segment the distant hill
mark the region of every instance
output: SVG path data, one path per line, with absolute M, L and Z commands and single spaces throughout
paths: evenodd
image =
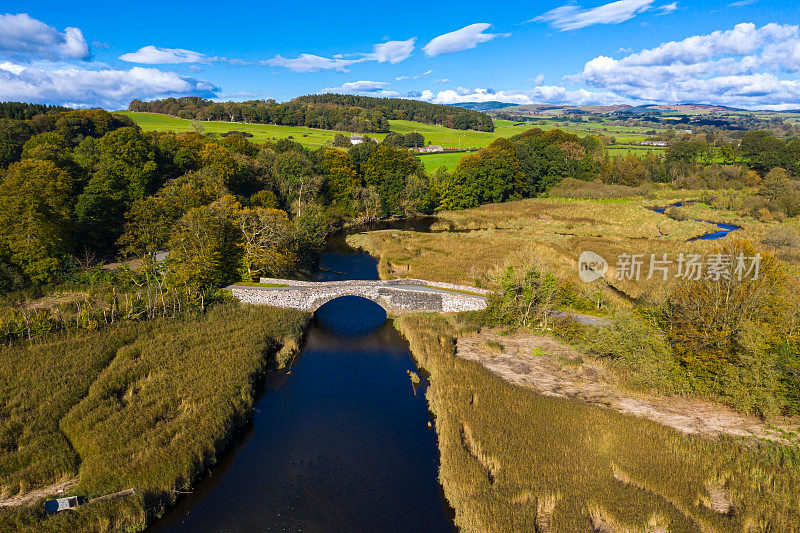
M 551 116 L 555 117 L 570 114 L 589 114 L 608 115 L 612 114 L 631 115 L 659 114 L 678 115 L 694 115 L 747 112 L 747 110 L 718 105 L 684 103 L 671 105 L 652 105 L 648 104 L 636 106 L 623 104 L 602 106 L 598 105 L 573 106 L 565 105 L 534 104 L 497 107 L 485 110 L 491 115 L 499 117 L 516 118 Z
M 490 101 L 488 102 L 467 102 L 452 104 L 452 106 L 464 108 L 483 112 L 515 106 L 518 104 L 507 103 L 496 101 Z

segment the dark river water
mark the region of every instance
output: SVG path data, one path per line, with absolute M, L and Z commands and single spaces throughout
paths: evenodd
M 301 351 L 288 374 L 282 371 L 268 377 L 264 392 L 256 402 L 253 420 L 237 444 L 197 487 L 149 531 L 162 532 L 337 531 L 454 531 L 450 510 L 438 484 L 438 451 L 424 395 L 424 382 L 414 390 L 406 370 L 417 371 L 405 340 L 395 331 L 381 307 L 361 298 L 345 297 L 331 301 L 317 311 Z M 317 276 L 319 280 L 378 279 L 376 261 L 366 254 L 353 253 L 340 240 L 333 240 Z

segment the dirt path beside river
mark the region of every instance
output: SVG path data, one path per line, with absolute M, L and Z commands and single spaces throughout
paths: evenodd
M 584 356 L 571 347 L 549 337 L 525 334 L 503 336 L 491 331 L 486 331 L 477 335 L 458 338 L 456 354 L 466 359 L 476 361 L 495 374 L 512 383 L 530 388 L 543 395 L 575 399 L 602 405 L 622 413 L 643 417 L 687 433 L 715 436 L 726 434 L 754 439 L 766 439 L 779 442 L 800 442 L 800 420 L 783 418 L 768 423 L 752 416 L 744 415 L 718 403 L 699 399 L 679 397 L 662 397 L 635 392 L 623 389 L 614 374 L 599 361 Z

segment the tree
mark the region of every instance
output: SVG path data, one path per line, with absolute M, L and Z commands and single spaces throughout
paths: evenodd
M 277 209 L 256 207 L 243 209 L 240 215 L 240 226 L 243 237 L 243 257 L 245 269 L 248 279 L 255 280 L 262 276 L 271 277 L 278 277 L 286 275 L 293 270 L 296 262 L 296 256 L 293 246 L 293 229 L 292 224 L 285 212 Z
M 328 198 L 331 203 L 351 203 L 354 192 L 358 184 L 358 176 L 356 166 L 348 156 L 340 151 L 327 149 L 324 153 L 321 164 L 324 174 L 324 190 Z
M 5 167 L 19 159 L 24 145 L 35 133 L 34 128 L 27 122 L 2 118 L 0 121 L 0 167 Z
M 473 205 L 491 202 L 501 202 L 514 198 L 521 198 L 525 189 L 525 177 L 521 171 L 514 144 L 507 139 L 501 138 L 495 140 L 488 146 L 475 154 L 466 156 L 460 160 L 454 172 L 455 179 L 453 185 L 457 189 L 442 191 L 443 196 L 458 195 L 470 200 L 462 203 Z
M 726 364 L 741 365 L 743 356 L 756 341 L 753 335 L 759 335 L 758 343 L 774 345 L 779 343 L 786 330 L 788 303 L 785 298 L 787 277 L 782 265 L 770 254 L 761 253 L 756 280 L 753 272 L 739 276 L 732 273 L 741 256 L 748 270 L 753 264 L 746 259 L 756 257 L 757 251 L 750 243 L 737 241 L 711 252 L 723 258 L 730 258 L 732 275 L 680 282 L 674 289 L 669 300 L 668 335 L 682 363 L 693 372 L 700 375 L 717 375 Z
M 112 251 L 114 244 L 122 233 L 124 216 L 128 202 L 128 193 L 125 181 L 118 176 L 101 168 L 90 180 L 77 199 L 75 206 L 75 213 L 80 243 L 87 247 L 104 253 Z
M 749 131 L 743 136 L 740 147 L 743 156 L 749 159 L 750 167 L 755 170 L 761 173 L 767 172 L 773 168 L 779 166 L 784 166 L 785 147 L 783 141 L 774 137 L 770 132 L 764 131 Z
M 273 164 L 273 173 L 278 183 L 278 187 L 285 200 L 286 205 L 291 206 L 296 202 L 296 210 L 299 217 L 302 213 L 303 202 L 315 197 L 320 185 L 319 180 L 314 179 L 311 161 L 304 154 L 293 151 L 278 153 Z
M 403 215 L 400 197 L 401 191 L 405 188 L 407 176 L 422 172 L 422 165 L 418 158 L 404 149 L 398 149 L 388 145 L 379 145 L 372 153 L 363 167 L 365 183 L 376 190 L 381 198 L 383 216 Z
M 136 201 L 125 215 L 125 230 L 118 243 L 126 253 L 140 255 L 153 255 L 166 246 L 175 222 L 180 215 L 179 207 L 168 201 L 164 196 L 156 195 Z
M 333 146 L 341 148 L 350 148 L 351 144 L 350 140 L 344 135 L 340 133 L 335 133 L 333 141 Z
M 240 206 L 234 197 L 226 196 L 209 205 L 190 209 L 177 223 L 169 242 L 171 268 L 171 275 L 175 282 L 195 287 L 200 287 L 222 283 L 230 283 L 239 280 L 243 257 L 242 234 L 240 226 Z
M 423 135 L 417 132 L 412 132 L 405 135 L 404 140 L 404 144 L 406 148 L 420 148 L 425 146 L 425 140 Z
M 126 127 L 112 131 L 101 138 L 97 143 L 97 150 L 100 168 L 123 184 L 128 205 L 134 201 L 154 192 L 157 188 L 160 175 L 154 148 L 149 141 L 138 128 Z
M 71 219 L 71 203 L 70 194 L 73 186 L 70 176 L 51 161 L 35 160 L 23 160 L 10 166 L 4 180 L 0 184 L 0 241 L 9 249 L 12 261 L 35 283 L 47 283 L 59 265 L 62 256 L 70 251 Z

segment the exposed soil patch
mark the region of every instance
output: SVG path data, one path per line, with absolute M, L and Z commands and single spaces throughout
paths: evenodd
M 0 507 L 23 506 L 30 506 L 34 504 L 38 501 L 46 497 L 58 494 L 64 494 L 78 483 L 78 478 L 71 478 L 71 479 L 60 481 L 47 486 L 6 498 L 0 498 Z
M 457 355 L 478 362 L 492 372 L 512 383 L 530 388 L 543 395 L 576 399 L 605 406 L 625 414 L 643 417 L 687 433 L 714 436 L 725 434 L 749 438 L 788 442 L 785 436 L 789 431 L 798 432 L 797 419 L 783 419 L 767 423 L 757 418 L 739 413 L 723 405 L 699 399 L 678 397 L 662 397 L 640 393 L 623 389 L 614 374 L 599 361 L 585 356 L 574 349 L 549 337 L 525 334 L 502 335 L 492 331 L 486 331 L 477 335 L 462 337 L 457 340 Z M 502 351 L 488 347 L 502 344 Z M 791 442 L 799 442 L 796 436 Z

